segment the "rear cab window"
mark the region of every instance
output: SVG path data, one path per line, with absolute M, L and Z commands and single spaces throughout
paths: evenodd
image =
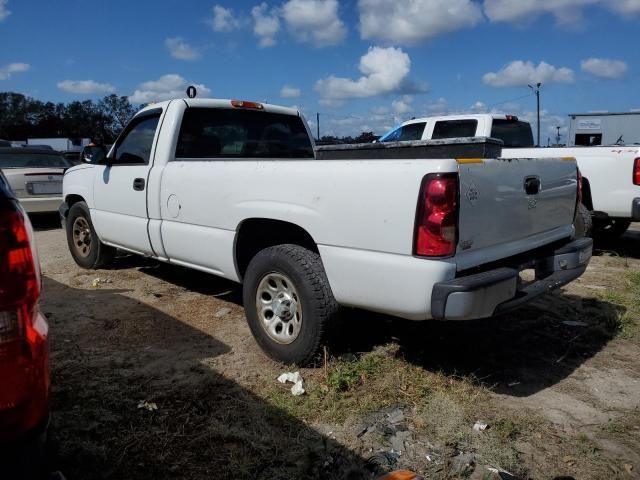
M 491 134 L 491 137 L 499 139 L 504 142 L 504 147 L 511 148 L 528 148 L 534 146 L 533 140 L 533 136 L 530 124 L 522 121 L 503 119 L 493 119 Z
M 421 140 L 425 127 L 426 123 L 421 122 L 404 125 L 392 131 L 380 138 L 379 142 L 384 143 L 384 142 L 403 141 Z
M 466 137 L 472 137 L 476 136 L 478 121 L 474 119 L 467 120 L 456 120 L 436 121 L 431 139 L 444 139 Z
M 252 110 L 197 107 L 189 107 L 184 113 L 178 139 L 175 157 L 182 160 L 191 159 L 232 159 L 275 158 L 314 159 L 314 151 L 305 125 L 300 116 Z

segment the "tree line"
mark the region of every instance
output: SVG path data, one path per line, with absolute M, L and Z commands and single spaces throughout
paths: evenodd
M 93 138 L 98 137 L 106 143 L 112 143 L 124 127 L 140 107 L 130 103 L 127 96 L 109 95 L 97 101 L 90 100 L 62 103 L 44 102 L 15 92 L 0 92 L 0 139 L 15 141 L 21 141 L 31 138 Z M 341 137 L 333 136 L 324 136 L 316 143 L 321 144 L 355 143 L 369 143 L 377 138 L 372 132 L 363 132 L 356 137 L 348 136 Z
M 128 97 L 111 94 L 97 101 L 90 100 L 62 103 L 44 102 L 15 92 L 1 92 L 0 97 L 0 138 L 13 141 L 21 141 L 30 138 L 89 138 L 100 137 L 107 143 L 112 143 L 123 128 L 136 112 L 137 108 L 129 102 Z

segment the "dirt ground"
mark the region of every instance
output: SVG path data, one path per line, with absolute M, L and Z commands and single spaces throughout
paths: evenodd
M 52 463 L 70 479 L 231 478 L 235 479 L 370 478 L 376 472 L 408 467 L 430 478 L 494 478 L 496 468 L 524 478 L 549 479 L 564 476 L 577 479 L 640 478 L 640 353 L 638 299 L 640 273 L 640 228 L 636 226 L 618 241 L 601 247 L 584 276 L 569 286 L 505 317 L 476 322 L 412 324 L 361 312 L 345 312 L 343 325 L 337 332 L 338 341 L 317 368 L 301 370 L 308 394 L 294 398 L 275 378 L 289 368 L 268 360 L 255 345 L 244 319 L 239 286 L 211 276 L 130 256 L 122 256 L 111 270 L 85 271 L 75 265 L 68 252 L 65 237 L 55 219 L 34 219 L 45 285 L 41 308 L 50 321 L 52 384 Z M 487 430 L 473 431 L 474 422 L 489 424 Z

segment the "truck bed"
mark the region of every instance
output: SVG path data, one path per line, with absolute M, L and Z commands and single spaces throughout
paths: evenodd
M 496 158 L 501 156 L 503 142 L 494 138 L 484 137 L 465 137 L 453 139 L 406 141 L 383 143 L 344 144 L 320 146 L 316 146 L 316 159 L 321 160 L 346 160 L 361 159 L 365 160 L 388 159 L 415 159 L 419 158 L 438 159 L 465 158 Z

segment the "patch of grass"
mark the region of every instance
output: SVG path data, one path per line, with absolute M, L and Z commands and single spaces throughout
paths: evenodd
M 613 320 L 613 325 L 606 325 L 615 329 L 622 338 L 632 340 L 636 340 L 640 339 L 640 305 L 638 301 L 640 297 L 640 272 L 630 272 L 625 275 L 624 281 L 620 288 L 613 290 L 608 290 L 600 295 L 601 299 L 620 307 L 618 314 Z
M 380 372 L 384 356 L 376 353 L 370 353 L 362 356 L 356 360 L 351 362 L 336 362 L 331 365 L 329 375 L 327 381 L 329 387 L 337 392 L 350 390 L 356 386 L 365 383 L 367 379 Z

